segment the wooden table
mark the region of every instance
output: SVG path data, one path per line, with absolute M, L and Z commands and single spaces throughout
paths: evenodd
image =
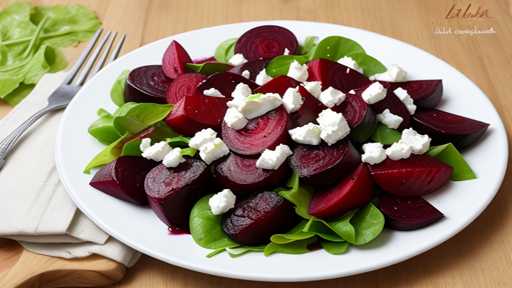
M 40 4 L 67 2 L 79 2 L 95 10 L 102 19 L 106 28 L 128 33 L 128 39 L 125 52 L 144 44 L 169 35 L 202 27 L 252 20 L 295 19 L 335 23 L 367 29 L 405 41 L 424 49 L 445 60 L 468 76 L 490 97 L 505 123 L 510 134 L 512 123 L 512 95 L 512 2 L 504 0 L 488 1 L 360 1 L 334 1 L 290 0 L 271 1 L 259 0 L 188 1 L 168 0 L 139 1 L 135 0 L 85 0 L 81 1 L 35 1 Z M 206 275 L 171 266 L 144 256 L 137 265 L 127 271 L 124 278 L 115 287 L 452 287 L 512 287 L 512 208 L 512 194 L 508 193 L 512 185 L 509 170 L 501 190 L 486 211 L 469 227 L 439 247 L 403 263 L 387 268 L 361 275 L 328 281 L 297 284 L 272 284 L 231 280 Z M 10 241 L 0 242 L 0 272 L 14 262 L 21 249 Z M 496 34 L 466 35 L 455 35 L 454 30 L 472 28 L 482 30 L 493 28 Z M 463 14 L 469 4 L 471 12 L 481 17 L 466 18 Z M 0 104 L 0 115 L 4 115 L 10 108 Z M 435 31 L 451 29 L 453 34 L 436 34 Z M 69 55 L 76 55 L 79 49 L 70 49 Z M 66 286 L 74 286 L 77 282 L 70 281 Z M 501 157 L 489 151 L 490 157 Z

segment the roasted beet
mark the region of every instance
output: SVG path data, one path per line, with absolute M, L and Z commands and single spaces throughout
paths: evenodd
M 476 120 L 458 115 L 435 109 L 431 109 L 427 110 L 419 111 L 413 116 L 413 127 L 420 132 L 428 135 L 433 138 L 433 142 L 437 144 L 442 144 L 450 142 L 457 146 L 459 148 L 463 148 L 469 146 L 479 139 L 486 131 L 489 126 L 489 124 Z
M 380 211 L 386 216 L 386 226 L 392 229 L 399 230 L 415 230 L 429 225 L 438 221 L 444 217 L 443 213 L 442 213 L 421 197 L 403 198 L 390 195 L 383 195 L 379 197 L 379 202 L 378 206 Z
M 218 97 L 206 96 L 197 90 L 193 94 L 184 98 L 184 109 L 185 113 L 191 119 L 197 123 L 206 127 L 210 127 L 216 129 L 220 128 L 224 116 L 227 109 L 227 104 L 228 98 L 224 97 Z
M 380 188 L 387 192 L 398 196 L 411 197 L 424 195 L 435 191 L 450 181 L 453 170 L 451 166 L 447 165 L 435 158 L 425 155 L 411 155 L 408 159 L 395 160 L 387 159 L 378 164 L 369 166 L 371 175 L 374 180 Z
M 294 34 L 289 30 L 283 27 L 274 25 L 265 25 L 253 28 L 245 32 L 237 41 L 235 47 L 235 53 L 242 53 L 247 60 L 268 59 L 284 54 L 285 49 L 288 49 L 290 54 L 295 54 L 298 46 L 298 41 Z
M 278 145 L 287 141 L 288 139 L 288 115 L 286 111 L 283 107 L 280 107 L 260 117 L 250 120 L 246 126 L 242 129 L 238 130 L 233 129 L 227 126 L 225 122 L 222 123 L 222 138 L 231 151 L 242 155 L 255 156 L 267 149 L 272 149 Z
M 198 73 L 186 73 L 178 76 L 169 86 L 166 93 L 166 99 L 168 103 L 172 104 L 176 104 L 180 100 L 185 97 L 191 95 L 195 92 L 197 85 L 206 79 L 206 76 Z
M 283 75 L 281 75 L 271 80 L 258 88 L 253 92 L 258 93 L 276 93 L 282 96 L 288 88 L 293 88 L 299 85 L 301 83 L 296 80 L 290 77 Z
M 191 63 L 192 61 L 189 55 L 183 47 L 177 41 L 173 40 L 168 47 L 165 52 L 163 56 L 162 63 L 162 67 L 165 74 L 168 77 L 172 79 L 176 78 L 177 76 L 186 72 L 185 65 L 187 63 Z
M 175 131 L 186 136 L 193 136 L 197 132 L 204 128 L 208 128 L 208 126 L 197 122 L 186 114 L 184 106 L 186 97 L 182 99 L 176 103 L 172 111 L 165 120 L 166 124 L 170 127 Z
M 159 163 L 141 157 L 131 156 L 121 156 L 107 165 L 98 170 L 90 182 L 91 186 L 109 195 L 128 202 L 139 205 L 145 205 L 148 203 L 146 195 L 144 191 L 144 179 L 149 171 Z
M 144 188 L 148 198 L 150 206 L 159 218 L 169 226 L 177 227 L 188 231 L 189 214 L 193 206 L 203 195 L 208 194 L 209 172 L 206 165 L 203 161 L 189 157 L 185 161 L 175 168 L 168 168 L 161 164 L 152 169 L 146 176 L 144 183 Z
M 304 145 L 299 145 L 294 149 L 294 153 L 291 157 L 290 163 L 293 169 L 297 172 L 304 183 L 316 186 L 331 186 L 337 183 L 346 175 L 351 172 L 360 162 L 360 155 L 348 140 L 344 140 L 330 146 L 323 144 L 318 146 Z
M 324 59 L 318 59 L 308 62 L 308 70 L 309 74 L 308 81 L 321 81 L 323 90 L 329 87 L 335 88 L 347 94 L 350 90 L 359 88 L 364 86 L 368 86 L 371 82 L 366 76 L 350 68 L 339 63 Z
M 208 89 L 213 88 L 217 89 L 223 95 L 227 98 L 231 98 L 231 94 L 237 85 L 237 84 L 242 83 L 246 84 L 253 90 L 259 87 L 256 83 L 240 75 L 229 72 L 222 72 L 210 75 L 207 79 L 198 86 L 197 91 L 201 92 Z
M 405 89 L 414 101 L 417 106 L 423 108 L 435 108 L 440 102 L 442 98 L 443 91 L 443 87 L 442 80 L 438 79 L 434 80 L 415 80 L 403 82 L 390 82 L 380 81 L 384 85 L 388 87 L 388 89 L 393 90 L 399 87 Z
M 125 102 L 141 102 L 162 103 L 166 103 L 165 95 L 168 88 L 171 83 L 170 79 L 166 77 L 160 65 L 149 65 L 139 67 L 131 71 L 128 76 L 124 92 L 124 96 Z
M 241 65 L 236 66 L 227 71 L 229 72 L 237 74 L 242 75 L 242 72 L 247 71 L 251 74 L 249 74 L 249 79 L 253 81 L 255 81 L 256 77 L 261 71 L 261 70 L 265 69 L 266 65 L 269 61 L 265 59 L 261 59 L 257 60 L 249 61 Z
M 368 139 L 373 133 L 377 125 L 375 113 L 373 111 L 369 106 L 360 96 L 361 95 L 346 94 L 346 98 L 343 103 L 333 108 L 334 111 L 342 113 L 351 128 L 350 138 L 356 142 L 362 143 Z
M 231 189 L 234 192 L 239 195 L 257 191 L 261 191 L 274 188 L 280 185 L 289 175 L 290 169 L 288 165 L 284 164 L 276 170 L 261 169 L 256 167 L 257 158 L 249 158 L 240 156 L 233 153 L 231 155 L 221 162 L 215 167 L 215 176 L 217 181 L 222 187 Z
M 274 192 L 262 192 L 236 205 L 234 210 L 227 215 L 224 219 L 222 225 L 223 230 L 231 239 L 240 244 L 245 245 L 256 245 L 267 244 L 273 234 L 286 232 L 290 229 L 298 222 L 298 218 L 295 212 L 292 204 Z
M 407 108 L 403 102 L 395 95 L 391 89 L 388 89 L 387 92 L 386 97 L 380 101 L 371 105 L 372 109 L 374 110 L 376 114 L 382 113 L 385 109 L 389 109 L 390 112 L 403 118 L 403 120 L 399 127 L 400 130 L 410 127 L 411 116 Z M 355 92 L 359 95 L 365 90 L 363 89 L 359 89 Z
M 319 218 L 331 218 L 341 216 L 345 213 L 353 209 L 358 208 L 370 202 L 373 194 L 373 182 L 365 164 L 360 164 L 353 173 L 348 175 L 336 185 L 324 191 L 319 191 L 314 194 L 309 205 L 309 214 Z

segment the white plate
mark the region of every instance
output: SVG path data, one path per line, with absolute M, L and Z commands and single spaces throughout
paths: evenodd
M 453 236 L 474 220 L 492 200 L 499 188 L 506 169 L 508 154 L 506 133 L 497 112 L 487 97 L 474 83 L 448 64 L 431 54 L 395 39 L 359 29 L 329 24 L 292 21 L 267 21 L 233 24 L 191 31 L 156 41 L 125 55 L 99 73 L 83 87 L 66 109 L 58 134 L 56 160 L 58 170 L 63 183 L 78 207 L 100 227 L 117 239 L 143 253 L 168 263 L 204 273 L 233 278 L 266 281 L 303 281 L 333 278 L 365 272 L 388 266 L 410 258 L 436 246 Z M 240 35 L 249 28 L 264 24 L 274 24 L 286 27 L 295 33 L 300 41 L 311 34 L 321 37 L 332 35 L 342 35 L 356 40 L 371 54 L 387 65 L 397 63 L 408 71 L 411 79 L 442 78 L 444 85 L 444 99 L 441 108 L 490 123 L 490 129 L 482 141 L 464 154 L 479 178 L 471 181 L 453 182 L 437 193 L 428 197 L 429 201 L 446 215 L 446 219 L 421 230 L 409 232 L 386 231 L 375 241 L 364 247 L 351 248 L 349 252 L 340 256 L 329 255 L 324 251 L 317 251 L 301 255 L 274 255 L 266 257 L 259 253 L 251 253 L 238 258 L 231 258 L 225 253 L 212 258 L 204 257 L 209 251 L 196 245 L 189 235 L 169 235 L 166 227 L 149 209 L 139 208 L 108 196 L 88 186 L 91 175 L 82 174 L 83 167 L 103 146 L 87 133 L 88 125 L 96 119 L 96 110 L 102 106 L 114 111 L 115 107 L 110 100 L 109 93 L 112 83 L 121 71 L 143 65 L 160 63 L 163 52 L 172 39 L 178 40 L 189 52 L 193 58 L 211 55 L 219 42 Z

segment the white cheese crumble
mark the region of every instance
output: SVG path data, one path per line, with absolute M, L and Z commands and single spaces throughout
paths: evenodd
M 290 148 L 286 145 L 280 144 L 273 150 L 265 149 L 258 159 L 256 163 L 256 167 L 262 169 L 277 170 L 289 156 L 291 156 L 293 153 Z
M 228 211 L 233 208 L 234 208 L 236 200 L 236 197 L 233 192 L 229 189 L 223 189 L 222 191 L 215 194 L 210 197 L 208 203 L 212 214 L 216 215 L 220 215 Z
M 228 63 L 234 66 L 242 65 L 243 64 L 249 61 L 245 58 L 243 54 L 239 53 L 236 54 L 234 54 L 228 61 Z
M 302 85 L 308 92 L 316 98 L 318 99 L 319 98 L 322 91 L 321 88 L 322 90 L 321 82 L 319 81 L 311 81 L 307 82 L 307 81 L 302 84 Z
M 339 63 L 352 69 L 357 71 L 362 74 L 363 74 L 363 70 L 357 63 L 354 59 L 348 56 L 345 56 L 343 57 L 337 61 Z
M 224 118 L 224 122 L 228 125 L 227 126 L 236 130 L 239 130 L 243 128 L 247 125 L 248 121 L 244 116 L 243 114 L 239 112 L 236 108 L 228 108 L 226 111 Z
M 256 77 L 255 81 L 256 83 L 257 84 L 261 86 L 272 80 L 273 78 L 266 73 L 266 69 L 264 67 L 258 74 Z
M 278 107 L 282 104 L 282 100 L 278 93 L 266 93 L 264 94 L 256 94 L 246 97 L 244 103 L 239 106 L 238 110 L 243 114 L 245 118 L 249 119 L 253 119 L 257 117 L 261 116 L 274 109 Z
M 304 102 L 302 96 L 299 91 L 299 87 L 294 87 L 296 88 L 289 87 L 285 92 L 282 98 L 283 105 L 288 113 L 292 113 L 297 111 L 300 109 Z
M 195 134 L 189 141 L 189 145 L 191 148 L 200 149 L 207 143 L 213 141 L 217 136 L 217 132 L 210 128 L 206 128 L 208 129 L 203 129 L 195 133 Z
M 252 94 L 252 90 L 251 89 L 247 84 L 243 83 L 238 83 L 235 87 L 235 88 L 231 94 L 231 97 L 235 99 L 240 98 L 240 99 L 244 99 L 248 96 Z
M 184 162 L 185 160 L 182 155 L 181 152 L 181 148 L 173 148 L 171 151 L 166 154 L 162 161 L 163 165 L 169 168 L 173 168 L 178 166 L 179 164 Z
M 318 99 L 326 106 L 330 108 L 331 108 L 340 104 L 345 100 L 345 96 L 346 96 L 343 92 L 337 89 L 332 87 L 328 87 L 328 88 L 321 92 L 321 93 Z
M 394 143 L 389 147 L 385 150 L 387 156 L 392 160 L 396 160 L 405 159 L 409 157 L 410 157 L 412 151 L 411 150 L 411 146 L 406 144 L 399 141 Z
M 203 93 L 204 96 L 217 97 L 224 97 L 220 91 L 215 88 L 211 88 L 204 90 Z
M 167 142 L 163 141 L 162 141 L 152 145 L 143 151 L 142 156 L 143 157 L 147 159 L 152 160 L 159 162 L 163 160 L 164 158 L 171 150 L 172 149 Z
M 243 70 L 241 74 L 244 78 L 249 79 L 251 74 L 249 70 Z
M 355 95 L 356 93 L 354 89 L 351 90 L 347 93 L 350 94 Z
M 377 164 L 385 160 L 386 158 L 386 153 L 381 143 L 367 143 L 362 146 L 362 148 L 364 152 L 361 156 L 361 161 L 372 165 Z
M 397 65 L 391 65 L 385 72 L 377 74 L 370 76 L 370 80 L 377 80 L 391 82 L 399 82 L 406 81 L 407 77 L 407 72 Z
M 289 49 L 287 48 L 285 48 L 283 54 L 284 55 L 289 55 L 290 53 Z
M 350 129 L 348 124 L 346 120 L 342 114 L 335 112 L 330 109 L 324 109 L 318 116 L 317 121 L 321 129 L 320 137 L 329 145 L 334 144 L 345 137 L 350 133 Z
M 377 120 L 382 123 L 389 128 L 393 129 L 397 129 L 403 121 L 403 118 L 390 112 L 390 110 L 386 108 L 383 112 L 376 115 Z
M 302 82 L 306 81 L 309 75 L 308 72 L 308 68 L 306 64 L 301 64 L 297 61 L 295 60 L 290 64 L 287 76 L 292 78 L 300 82 Z
M 288 131 L 293 141 L 297 143 L 311 145 L 316 145 L 320 144 L 321 140 L 321 130 L 320 126 L 313 123 L 307 123 L 309 124 L 292 129 Z
M 145 152 L 144 151 L 151 146 L 151 139 L 149 138 L 143 138 L 140 143 L 139 148 L 141 152 Z
M 201 159 L 208 164 L 210 164 L 216 160 L 221 158 L 230 153 L 229 149 L 223 141 L 219 138 L 215 138 L 214 140 L 206 143 L 207 144 L 202 145 L 200 149 L 199 150 L 199 154 Z
M 374 104 L 382 100 L 386 97 L 387 89 L 383 87 L 382 83 L 376 82 L 375 82 L 370 85 L 363 91 L 361 95 L 364 101 L 369 104 Z
M 397 87 L 393 92 L 401 101 L 406 107 L 410 114 L 413 115 L 415 112 L 417 108 L 413 101 L 413 100 L 406 90 L 400 87 Z
M 427 152 L 430 147 L 431 138 L 427 135 L 418 134 L 413 128 L 403 129 L 399 142 L 410 146 L 413 154 L 423 154 Z

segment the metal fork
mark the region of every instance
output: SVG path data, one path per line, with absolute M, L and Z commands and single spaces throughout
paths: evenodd
M 25 131 L 38 120 L 47 113 L 65 108 L 85 82 L 107 64 L 113 61 L 118 57 L 123 46 L 126 38 L 125 34 L 120 35 L 116 32 L 107 32 L 103 33 L 103 29 L 99 29 L 93 36 L 78 59 L 69 71 L 67 76 L 56 90 L 49 96 L 47 105 L 43 108 L 34 114 L 15 129 L 0 142 L 0 169 L 4 166 L 7 156 L 14 148 Z M 98 42 L 102 35 L 101 40 Z

